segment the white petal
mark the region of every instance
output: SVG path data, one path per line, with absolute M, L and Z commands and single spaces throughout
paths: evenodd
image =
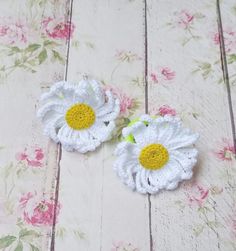
M 49 92 L 42 94 L 41 99 L 39 100 L 44 101 L 50 100 L 51 102 L 51 98 L 61 91 L 62 89 L 63 91 L 63 87 L 65 83 L 64 81 L 61 81 L 56 83 L 50 88 Z
M 81 90 L 84 97 L 93 108 L 98 108 L 104 105 L 105 101 L 104 91 L 102 89 L 100 84 L 95 80 L 84 80 L 80 81 L 78 86 L 78 90 Z
M 182 177 L 183 179 L 187 179 L 192 176 L 192 169 L 196 163 L 197 161 L 197 151 L 193 151 L 189 156 L 178 151 L 175 151 L 171 153 L 171 158 L 175 159 L 180 165 L 183 171 L 182 173 Z
M 142 147 L 149 144 L 156 143 L 157 143 L 158 138 L 156 134 L 156 132 L 153 127 L 146 126 L 143 122 L 142 127 L 140 124 L 140 127 L 134 131 L 133 130 L 132 134 L 134 137 L 136 143 Z
M 99 121 L 97 122 L 89 128 L 88 127 L 88 132 L 95 138 L 102 142 L 109 140 L 111 137 L 113 129 L 114 131 L 115 125 L 114 121 L 108 122 L 108 126 L 107 124 L 106 126 L 104 122 L 99 122 Z
M 153 171 L 147 170 L 144 169 L 144 167 L 141 171 L 140 177 L 141 177 L 142 184 L 145 188 L 148 193 L 152 194 L 158 192 L 160 189 L 158 185 L 159 184 L 154 184 L 154 186 L 151 182 L 150 184 L 150 176 L 152 172 Z
M 102 106 L 96 110 L 96 115 L 99 117 L 113 112 L 119 108 L 119 100 L 115 98 L 111 92 L 109 91 L 107 91 L 105 92 L 107 101 L 102 105 L 104 106 Z
M 143 186 L 141 175 L 141 171 L 139 172 L 137 172 L 135 180 L 136 186 L 137 191 L 143 194 L 146 194 L 147 193 L 147 189 Z
M 70 83 L 65 81 L 61 81 L 61 82 L 56 83 L 50 88 L 49 92 L 46 93 L 41 96 L 41 101 L 46 102 L 65 102 L 69 103 L 73 102 L 76 94 L 76 88 L 75 84 Z M 79 102 L 78 97 L 76 101 L 77 102 Z
M 118 99 L 116 99 L 115 102 L 113 109 L 111 112 L 105 113 L 101 115 L 101 112 L 100 115 L 96 112 L 96 116 L 100 119 L 99 120 L 106 122 L 113 120 L 117 118 L 120 112 L 120 104 Z M 101 107 L 100 110 L 101 111 Z
M 185 130 L 181 130 L 183 131 L 178 135 L 177 134 L 175 138 L 171 139 L 170 138 L 170 142 L 168 142 L 168 149 L 173 150 L 190 146 L 196 142 L 199 137 L 199 134 L 195 133 L 192 133 L 190 130 L 186 129 Z
M 114 169 L 119 177 L 120 177 L 125 184 L 132 188 L 134 187 L 135 181 L 134 183 L 135 170 L 137 169 L 137 165 L 135 162 L 131 161 L 128 161 L 127 163 L 127 158 L 120 157 L 114 164 Z
M 136 145 L 138 144 L 129 143 L 131 142 L 122 141 L 124 142 L 120 142 L 117 146 L 115 150 L 115 155 L 119 156 L 120 155 L 125 154 L 123 155 L 128 155 L 130 159 L 134 158 L 138 159 L 139 154 L 140 152 L 140 148 Z
M 58 131 L 65 123 L 64 117 L 60 115 L 58 115 L 54 117 L 55 118 L 51 120 L 47 123 L 45 123 L 44 133 L 57 143 L 59 142 L 59 140 L 57 136 Z
M 153 121 L 154 120 L 150 115 L 146 114 L 142 115 L 141 115 L 139 119 L 140 121 L 144 122 L 148 122 L 149 123 Z
M 140 121 L 139 121 L 134 124 L 130 126 L 123 128 L 122 133 L 123 137 L 126 137 L 131 134 L 137 130 L 141 127 L 146 127 L 144 123 Z
M 169 183 L 166 188 L 168 190 L 173 190 L 177 188 L 179 182 L 177 181 L 173 181 Z
M 63 147 L 69 151 L 75 150 L 79 152 L 84 153 L 90 151 L 94 151 L 101 143 L 100 141 L 96 139 L 91 137 L 87 130 L 74 130 L 69 127 L 66 125 L 59 130 L 58 135 L 59 140 L 62 144 Z

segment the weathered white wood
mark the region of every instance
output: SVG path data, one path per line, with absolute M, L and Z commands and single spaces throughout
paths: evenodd
M 231 97 L 233 110 L 235 110 L 236 104 L 236 73 L 235 75 L 236 67 L 236 30 L 234 26 L 234 25 L 236 21 L 236 5 L 234 1 L 221 1 L 219 7 L 220 5 L 221 18 L 223 30 L 224 43 L 226 56 L 228 73 L 230 89 L 230 93 Z M 236 121 L 235 116 L 235 111 L 233 111 L 234 115 L 234 122 Z
M 179 1 L 177 5 L 170 1 L 156 1 L 148 0 L 148 30 L 149 86 L 149 107 L 151 112 L 156 113 L 154 108 L 164 105 L 168 105 L 176 110 L 187 126 L 200 133 L 200 138 L 197 144 L 199 151 L 199 162 L 195 169 L 195 174 L 192 181 L 184 184 L 177 190 L 173 192 L 164 192 L 151 198 L 152 206 L 152 233 L 154 241 L 154 250 L 236 250 L 232 240 L 232 223 L 229 219 L 232 210 L 235 193 L 235 179 L 228 175 L 228 171 L 233 169 L 234 160 L 229 161 L 218 159 L 215 153 L 222 148 L 222 138 L 231 139 L 231 130 L 226 89 L 224 85 L 217 83 L 222 76 L 219 46 L 214 44 L 214 35 L 217 31 L 217 19 L 215 1 L 210 3 L 198 1 Z M 161 72 L 163 67 L 168 67 L 167 74 L 163 76 L 166 72 Z M 208 73 L 210 63 L 213 69 Z M 229 184 L 233 181 L 233 187 Z
M 42 27 L 42 22 L 47 17 L 59 18 L 66 19 L 68 7 L 66 1 L 49 2 L 37 1 L 1 1 L 0 5 L 1 13 L 1 19 L 0 23 L 1 29 L 0 44 L 1 64 L 0 81 L 0 115 L 1 119 L 0 130 L 0 170 L 1 174 L 0 181 L 0 243 L 1 250 L 34 250 L 30 244 L 35 246 L 35 250 L 48 250 L 51 239 L 51 224 L 39 224 L 38 226 L 26 221 L 23 212 L 20 199 L 28 193 L 38 197 L 38 203 L 44 199 L 50 200 L 54 195 L 54 187 L 55 175 L 57 167 L 57 146 L 53 143 L 43 136 L 41 123 L 36 117 L 36 112 L 38 108 L 38 101 L 41 94 L 57 79 L 59 74 L 63 76 L 64 69 L 64 65 L 57 62 L 51 62 L 48 58 L 40 64 L 31 65 L 34 72 L 23 67 L 16 67 L 16 60 L 17 56 L 13 53 L 9 53 L 12 47 L 16 47 L 23 50 L 30 45 L 34 45 L 31 48 L 41 47 L 43 43 L 42 34 L 44 31 Z M 66 55 L 66 41 L 59 41 L 62 43 L 56 48 L 64 58 Z M 17 239 L 7 247 L 7 242 L 2 239 L 7 236 L 12 236 Z M 28 240 L 20 236 L 23 229 L 29 231 L 27 236 Z M 40 48 L 35 52 L 35 61 L 40 52 Z M 42 156 L 36 157 L 35 152 L 36 148 Z M 7 34 L 4 33 L 4 27 L 9 30 Z M 25 36 L 26 40 L 22 42 L 22 34 Z M 32 206 L 30 214 L 34 214 Z
M 47 50 L 50 57 L 51 49 L 57 49 L 65 59 L 67 53 L 66 38 L 61 34 L 48 36 L 42 21 L 49 17 L 57 23 L 69 20 L 70 10 L 70 1 L 11 0 L 0 2 L 1 15 L 0 22 L 0 115 L 1 119 L 0 128 L 0 250 L 3 244 L 2 237 L 9 235 L 18 237 L 21 229 L 33 230 L 42 235 L 37 237 L 33 235 L 28 238 L 41 250 L 50 250 L 51 232 L 52 228 L 51 224 L 34 225 L 26 222 L 19 202 L 23 195 L 29 192 L 38 196 L 38 203 L 42 199 L 54 198 L 57 168 L 59 163 L 61 170 L 59 197 L 60 211 L 56 226 L 55 250 L 122 251 L 150 251 L 149 220 L 149 212 L 147 196 L 134 193 L 121 184 L 112 169 L 114 159 L 112 155 L 116 142 L 106 143 L 95 152 L 83 155 L 63 151 L 60 161 L 57 146 L 42 135 L 42 125 L 35 116 L 40 95 L 55 81 L 63 79 L 66 72 L 65 62 L 59 64 L 60 59 L 50 61 L 49 57 L 39 65 L 27 65 L 37 72 L 33 73 L 28 69 L 14 66 L 16 55 L 5 51 L 5 37 L 9 39 L 7 46 L 24 48 L 31 44 L 42 44 L 46 38 L 59 44 Z M 170 0 L 147 0 L 148 70 L 149 94 L 148 98 L 149 110 L 151 114 L 165 113 L 166 109 L 158 110 L 163 104 L 174 108 L 187 126 L 200 133 L 201 137 L 197 145 L 200 153 L 199 160 L 193 180 L 185 183 L 175 192 L 163 192 L 155 196 L 151 196 L 151 213 L 153 250 L 211 250 L 236 251 L 235 239 L 236 203 L 236 172 L 227 95 L 220 62 L 220 50 L 217 35 L 218 30 L 217 23 L 216 2 L 185 0 L 174 3 Z M 72 22 L 74 26 L 70 45 L 67 76 L 70 81 L 79 81 L 84 73 L 101 81 L 105 84 L 118 87 L 128 96 L 139 102 L 139 109 L 133 109 L 133 118 L 144 112 L 144 84 L 145 58 L 144 1 L 132 0 L 122 0 L 118 1 L 102 0 L 96 1 L 74 0 Z M 233 0 L 224 0 L 220 2 L 233 106 L 236 107 L 235 77 L 236 55 L 235 4 Z M 14 25 L 16 21 L 23 25 L 24 33 L 27 37 L 27 43 L 21 41 L 21 28 L 14 34 L 5 35 L 1 25 Z M 28 163 L 26 159 L 19 160 L 19 153 L 27 154 L 29 159 L 35 160 L 34 151 L 38 148 L 42 149 L 44 157 L 39 160 L 41 166 L 37 167 Z M 27 242 L 23 241 L 23 250 L 33 250 Z M 15 241 L 6 251 L 14 250 L 19 242 Z M 16 223 L 19 216 L 24 225 Z M 132 116 L 130 110 L 125 117 Z M 53 26 L 46 26 L 52 32 Z
M 148 208 L 147 197 L 134 193 L 125 187 L 116 176 L 112 167 L 114 160 L 113 154 L 115 143 L 106 143 L 96 151 L 88 154 L 83 154 L 62 152 L 59 200 L 62 206 L 57 227 L 56 250 L 64 250 L 68 248 L 72 250 L 126 250 L 138 248 L 142 250 L 149 250 Z M 69 56 L 68 81 L 79 81 L 84 73 L 109 85 L 117 86 L 130 97 L 137 99 L 140 103 L 140 108 L 134 113 L 144 112 L 144 90 L 143 86 L 144 64 L 144 39 L 143 12 L 144 5 L 142 1 L 89 1 L 74 1 L 72 20 L 77 30 L 72 39 Z

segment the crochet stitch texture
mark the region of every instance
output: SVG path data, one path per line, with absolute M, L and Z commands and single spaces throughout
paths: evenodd
M 115 126 L 115 120 L 118 116 L 120 111 L 119 104 L 119 100 L 115 98 L 110 91 L 104 91 L 99 83 L 95 80 L 90 80 L 86 79 L 79 82 L 79 84 L 75 84 L 64 81 L 59 82 L 54 84 L 47 93 L 42 95 L 41 100 L 42 105 L 37 114 L 41 119 L 44 126 L 44 133 L 57 143 L 61 143 L 64 149 L 68 151 L 77 151 L 83 153 L 90 151 L 94 151 L 101 143 L 110 139 Z
M 179 118 L 168 116 L 153 118 L 148 115 L 142 115 L 139 119 L 131 123 L 128 127 L 124 128 L 122 132 L 124 139 L 121 143 L 118 144 L 114 154 L 118 157 L 117 158 L 114 164 L 114 168 L 117 174 L 125 185 L 141 193 L 147 193 L 154 194 L 164 189 L 167 190 L 172 190 L 176 188 L 181 181 L 189 179 L 192 177 L 193 172 L 192 170 L 197 161 L 198 152 L 193 145 L 199 137 L 198 134 L 192 132 L 188 129 L 183 127 Z

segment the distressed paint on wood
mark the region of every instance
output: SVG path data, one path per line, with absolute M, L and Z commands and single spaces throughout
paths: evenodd
M 224 31 L 225 52 L 229 77 L 229 87 L 233 109 L 235 105 L 235 31 L 233 25 L 235 21 L 235 1 L 220 1 L 220 7 L 223 31 L 217 24 L 219 17 L 216 1 L 205 2 L 182 1 L 175 5 L 170 1 L 159 0 L 85 1 L 61 1 L 27 0 L 23 3 L 15 0 L 0 3 L 3 18 L 0 23 L 0 27 L 15 27 L 17 20 L 22 26 L 18 27 L 16 36 L 7 36 L 4 32 L 0 33 L 1 45 L 8 42 L 9 48 L 1 46 L 0 80 L 0 111 L 1 117 L 0 156 L 2 184 L 0 217 L 1 221 L 0 234 L 0 247 L 10 241 L 9 236 L 17 237 L 22 229 L 32 230 L 37 232 L 29 232 L 30 242 L 41 250 L 109 250 L 113 251 L 180 250 L 236 250 L 235 241 L 236 202 L 235 183 L 235 157 L 232 132 L 233 123 L 229 111 L 229 101 L 221 64 L 222 41 L 217 38 Z M 134 193 L 121 184 L 112 169 L 115 141 L 107 143 L 95 152 L 83 155 L 63 151 L 53 143 L 42 136 L 42 127 L 35 117 L 39 96 L 54 82 L 63 78 L 73 81 L 79 81 L 84 73 L 100 80 L 106 86 L 119 87 L 125 96 L 140 104 L 127 109 L 119 121 L 120 125 L 127 123 L 127 118 L 136 116 L 147 111 L 152 114 L 162 115 L 166 113 L 173 114 L 177 112 L 185 124 L 201 134 L 198 145 L 200 156 L 194 180 L 185 183 L 175 192 L 163 192 L 156 196 L 144 196 Z M 42 199 L 58 196 L 59 216 L 52 226 L 44 223 L 38 226 L 29 218 L 25 217 L 18 208 L 23 206 L 23 212 L 31 213 L 20 200 L 29 191 L 36 200 L 35 208 Z M 51 24 L 64 23 L 71 20 L 73 29 L 68 37 L 57 31 L 62 27 Z M 23 246 L 23 250 L 33 250 L 33 247 L 22 240 L 5 247 L 6 251 Z M 46 54 L 42 45 L 46 40 L 51 41 Z M 24 50 L 28 46 L 34 50 L 31 54 Z M 27 36 L 26 43 L 22 35 L 22 29 Z M 18 57 L 25 52 L 26 59 Z M 25 200 L 26 204 L 32 201 L 30 197 Z M 60 181 L 56 176 L 60 170 Z M 55 193 L 57 183 L 59 194 Z M 17 57 L 24 61 L 16 61 Z M 42 235 L 36 238 L 38 232 Z M 57 32 L 52 33 L 54 27 Z M 17 222 L 18 216 L 22 220 Z M 21 173 L 18 178 L 17 171 Z
M 67 12 L 68 6 L 66 1 L 48 2 L 40 1 L 1 1 L 1 32 L 0 39 L 1 43 L 0 90 L 0 109 L 1 123 L 0 144 L 2 148 L 0 152 L 1 172 L 1 186 L 0 199 L 1 203 L 0 216 L 1 220 L 0 233 L 0 250 L 49 250 L 51 238 L 51 222 L 41 221 L 43 216 L 40 212 L 36 218 L 36 208 L 46 201 L 53 205 L 54 187 L 57 165 L 57 146 L 42 135 L 42 127 L 36 115 L 40 95 L 48 89 L 52 83 L 63 77 L 66 54 L 66 39 L 57 40 L 45 33 L 44 22 L 64 22 L 67 18 Z M 54 55 L 58 56 L 61 60 L 55 59 Z
M 113 153 L 116 142 L 106 143 L 94 152 L 82 155 L 77 153 L 68 153 L 62 150 L 59 202 L 62 206 L 57 226 L 56 250 L 63 250 L 70 245 L 70 250 L 111 250 L 118 246 L 125 245 L 131 250 L 132 246 L 138 247 L 142 250 L 149 249 L 149 222 L 147 197 L 134 193 L 121 184 L 113 170 L 112 165 L 114 160 Z M 71 41 L 68 70 L 68 81 L 78 81 L 85 73 L 101 81 L 105 86 L 112 86 L 119 89 L 130 98 L 135 98 L 139 106 L 139 110 L 135 109 L 134 114 L 144 113 L 144 44 L 143 40 L 144 34 L 143 16 L 144 12 L 144 4 L 140 1 L 89 1 L 74 1 L 73 8 L 72 21 L 78 29 Z M 79 40 L 78 48 L 73 40 Z
M 148 1 L 148 35 L 149 99 L 149 111 L 154 114 L 160 112 L 156 107 L 166 105 L 172 107 L 181 117 L 186 125 L 199 132 L 201 136 L 197 146 L 199 150 L 199 161 L 192 181 L 184 184 L 174 192 L 168 193 L 164 192 L 157 196 L 151 196 L 152 212 L 152 230 L 154 242 L 154 251 L 160 247 L 164 250 L 235 250 L 232 240 L 232 227 L 229 221 L 235 195 L 235 180 L 233 176 L 234 170 L 233 165 L 234 161 L 224 161 L 215 154 L 220 147 L 219 143 L 224 137 L 231 141 L 231 127 L 226 88 L 224 84 L 217 83 L 223 76 L 220 59 L 220 46 L 214 42 L 215 35 L 218 31 L 216 7 L 215 2 L 208 3 L 191 1 L 182 1 L 177 5 L 173 5 L 172 1 L 163 1 Z M 173 113 L 170 107 L 168 113 Z

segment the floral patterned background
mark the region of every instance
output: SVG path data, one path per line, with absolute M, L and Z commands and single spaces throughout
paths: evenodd
M 234 146 L 228 109 L 227 94 L 221 66 L 220 44 L 215 1 L 203 1 L 199 3 L 185 0 L 175 5 L 170 1 L 147 1 L 148 71 L 148 101 L 150 114 L 161 116 L 168 114 L 172 116 L 179 115 L 184 122 L 202 135 L 198 145 L 200 158 L 194 179 L 190 182 L 185 183 L 174 193 L 163 193 L 150 199 L 131 192 L 121 185 L 111 169 L 113 158 L 112 154 L 115 144 L 120 138 L 121 129 L 134 117 L 144 112 L 145 94 L 144 2 L 136 0 L 123 0 L 119 2 L 103 1 L 84 1 L 40 0 L 11 1 L 0 2 L 2 13 L 0 17 L 0 96 L 1 131 L 0 140 L 0 187 L 0 250 L 13 251 L 29 250 L 33 251 L 50 250 L 51 242 L 55 242 L 55 250 L 99 250 L 122 251 L 171 250 L 236 250 L 236 196 L 235 163 L 236 151 Z M 111 143 L 92 154 L 80 155 L 73 153 L 60 152 L 59 148 L 42 136 L 40 124 L 35 116 L 40 94 L 50 87 L 53 82 L 66 78 L 77 81 L 85 73 L 90 74 L 101 81 L 105 89 L 111 90 L 116 97 L 120 99 L 120 116 L 117 122 L 118 126 Z M 236 30 L 234 25 L 236 18 L 236 6 L 234 1 L 221 1 L 221 7 L 225 47 L 228 66 L 231 93 L 234 107 L 236 100 Z M 58 165 L 61 171 L 58 201 L 55 197 L 56 178 Z

